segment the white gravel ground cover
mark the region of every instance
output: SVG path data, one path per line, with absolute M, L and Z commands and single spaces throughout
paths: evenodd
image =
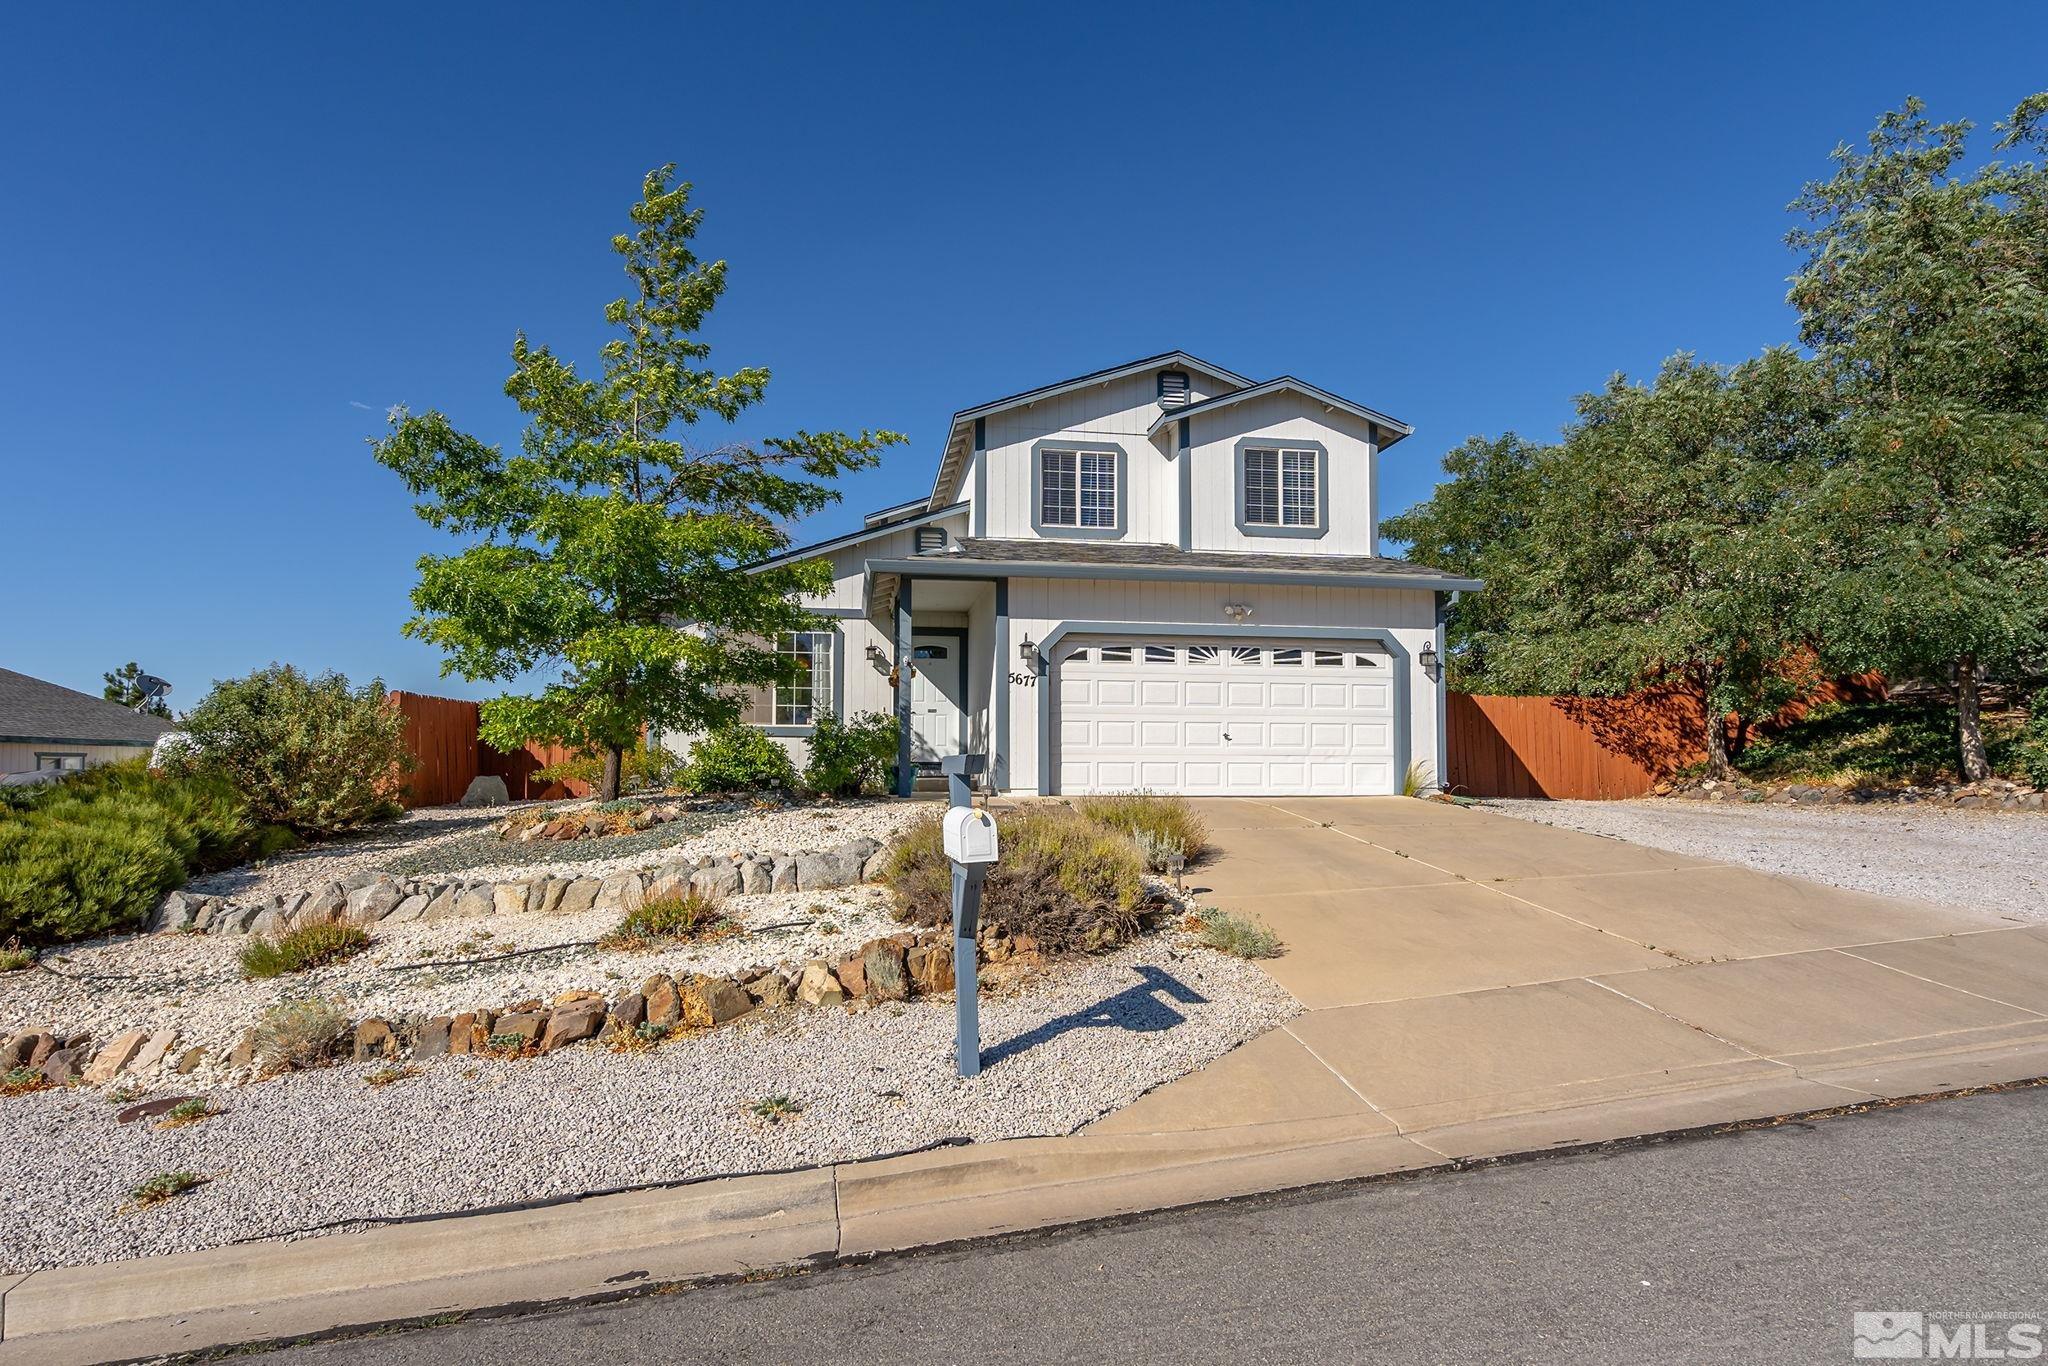
M 126 1029 L 178 1030 L 178 1051 L 199 1045 L 216 1054 L 238 1041 L 266 1007 L 280 1000 L 318 998 L 334 1002 L 349 1018 L 439 1015 L 504 1007 L 529 998 L 548 1000 L 570 990 L 600 990 L 615 996 L 657 973 L 729 974 L 749 966 L 820 957 L 835 961 L 868 940 L 903 929 L 890 915 L 890 895 L 878 886 L 735 897 L 724 902 L 724 913 L 749 932 L 651 952 L 618 952 L 579 947 L 453 968 L 407 966 L 595 940 L 619 922 L 616 910 L 573 915 L 515 915 L 373 927 L 373 948 L 352 959 L 315 971 L 258 981 L 243 981 L 237 958 L 244 936 L 136 936 L 68 950 L 49 972 L 37 970 L 0 976 L 0 1034 L 37 1026 L 89 1032 L 101 1042 Z M 201 1080 L 218 1081 L 222 1075 L 210 1067 Z
M 1981 812 L 1918 806 L 1791 808 L 1758 804 L 1647 799 L 1622 801 L 1498 800 L 1486 805 L 1516 817 L 1857 890 L 2048 920 L 2048 817 L 2032 813 Z
M 1256 967 L 1164 936 L 1094 959 L 1061 965 L 1011 999 L 984 1000 L 984 1074 L 966 1082 L 952 1074 L 952 1001 L 941 996 L 854 1013 L 836 1009 L 768 1012 L 643 1053 L 621 1055 L 584 1047 L 520 1062 L 458 1056 L 425 1060 L 420 1076 L 378 1089 L 365 1084 L 369 1066 L 340 1066 L 220 1093 L 224 1113 L 184 1129 L 115 1124 L 115 1107 L 91 1091 L 46 1092 L 0 1101 L 0 1151 L 8 1154 L 6 1217 L 0 1220 L 0 1272 L 114 1260 L 418 1215 L 751 1170 L 783 1168 L 879 1155 L 958 1137 L 979 1140 L 1067 1133 L 1293 1016 L 1300 1006 Z M 182 1169 L 204 1175 L 208 1184 L 160 1206 L 122 1213 L 128 1189 L 148 1176 Z M 752 1116 L 750 1105 L 784 1095 L 803 1108 L 795 1118 L 771 1125 Z

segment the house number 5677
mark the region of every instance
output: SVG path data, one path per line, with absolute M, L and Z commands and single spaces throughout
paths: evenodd
M 1011 684 L 1028 688 L 1036 686 L 1036 675 L 1013 672 L 1008 675 Z

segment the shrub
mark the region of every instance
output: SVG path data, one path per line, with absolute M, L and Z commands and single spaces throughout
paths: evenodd
M 173 1199 L 205 1183 L 205 1178 L 187 1171 L 175 1171 L 152 1176 L 131 1188 L 129 1192 L 130 1200 L 135 1208 L 145 1208 Z
M 329 1003 L 315 1000 L 297 1000 L 279 1003 L 267 1010 L 251 1032 L 250 1041 L 258 1058 L 269 1072 L 299 1070 L 317 1066 L 329 1060 L 348 1023 L 346 1017 Z
M 1131 840 L 1063 806 L 1034 806 L 1005 821 L 1001 833 L 1001 861 L 990 867 L 984 887 L 982 922 L 1005 933 L 1030 935 L 1045 953 L 1109 947 L 1134 936 L 1146 894 L 1143 864 Z M 946 926 L 951 920 L 951 868 L 944 851 L 937 817 L 912 827 L 894 846 L 883 876 L 897 898 L 899 918 L 923 926 Z
M 186 1127 L 211 1117 L 218 1113 L 207 1099 L 194 1097 L 180 1102 L 165 1113 L 156 1126 L 164 1129 Z
M 630 912 L 597 942 L 600 948 L 635 951 L 649 950 L 684 941 L 708 938 L 730 931 L 732 924 L 721 915 L 717 900 L 690 888 L 681 895 L 654 899 Z
M 329 922 L 306 925 L 274 936 L 251 936 L 239 951 L 239 962 L 246 978 L 266 979 L 319 967 L 351 957 L 367 948 L 372 941 L 366 931 L 355 925 Z
M 1151 872 L 1165 872 L 1167 855 L 1177 853 L 1190 864 L 1207 848 L 1207 824 L 1184 797 L 1137 792 L 1079 798 L 1075 807 L 1095 824 L 1132 835 Z
M 203 774 L 180 776 L 151 773 L 140 759 L 88 769 L 49 786 L 0 789 L 0 937 L 43 944 L 137 930 L 160 897 L 195 873 L 235 863 L 269 846 L 271 836 L 253 819 L 245 801 L 222 778 Z
M 843 722 L 830 712 L 820 716 L 814 727 L 803 781 L 812 791 L 832 795 L 853 795 L 886 789 L 893 772 L 898 750 L 898 724 L 891 714 L 870 711 Z
M 2013 744 L 2013 766 L 2026 781 L 2037 788 L 2048 789 L 2048 688 L 2036 693 L 2030 704 L 2028 719 L 2019 730 Z
M 1189 916 L 1187 924 L 1199 942 L 1210 948 L 1245 959 L 1274 958 L 1284 951 L 1284 944 L 1273 931 L 1261 922 L 1214 908 L 1201 908 Z
M 243 678 L 218 682 L 183 722 L 197 752 L 193 767 L 225 777 L 247 799 L 258 818 L 306 834 L 335 834 L 398 814 L 404 775 L 416 764 L 404 740 L 405 718 L 387 702 L 381 682 L 354 689 L 341 674 L 307 675 L 288 665 L 273 665 Z
M 684 785 L 697 792 L 747 791 L 773 787 L 792 788 L 796 783 L 795 768 L 787 750 L 758 727 L 736 724 L 709 733 L 693 744 L 683 774 Z
M 621 775 L 623 788 L 663 790 L 678 785 L 683 779 L 684 759 L 664 747 L 648 745 L 644 740 L 640 745 L 625 752 Z M 581 754 L 536 769 L 533 776 L 545 782 L 576 782 L 595 787 L 602 777 L 604 758 L 601 754 Z

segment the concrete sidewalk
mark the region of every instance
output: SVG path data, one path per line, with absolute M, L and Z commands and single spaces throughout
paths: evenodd
M 962 1147 L 786 1175 L 765 1175 L 278 1244 L 262 1244 L 0 1279 L 0 1361 L 91 1361 L 150 1355 L 519 1304 L 602 1297 L 667 1282 L 731 1275 L 1574 1144 L 1803 1112 L 2048 1075 L 2048 931 L 1946 908 L 1853 894 L 1455 807 L 1394 799 L 1204 802 L 1222 855 L 1191 875 L 1209 902 L 1265 918 L 1290 946 L 1268 969 L 1310 1009 L 1295 1021 L 1071 1136 Z

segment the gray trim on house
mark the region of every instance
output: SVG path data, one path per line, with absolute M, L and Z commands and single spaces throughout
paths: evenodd
M 1178 491 L 1178 548 L 1185 551 L 1192 547 L 1192 507 L 1193 497 L 1192 464 L 1190 438 L 1190 423 L 1183 418 L 1176 427 L 1176 451 Z
M 1449 598 L 1455 598 L 1455 594 L 1438 593 L 1436 597 L 1436 622 L 1434 643 L 1438 662 L 1437 675 L 1433 680 L 1437 703 L 1436 754 L 1436 769 L 1433 779 L 1434 785 L 1444 791 L 1449 791 L 1447 726 L 1448 722 L 1448 689 L 1445 683 L 1448 669 L 1445 622 Z
M 1113 634 L 1135 638 L 1155 637 L 1244 639 L 1369 640 L 1382 644 L 1394 659 L 1393 781 L 1397 792 L 1411 760 L 1413 719 L 1410 709 L 1410 656 L 1390 629 L 1354 627 L 1310 627 L 1085 621 L 1061 621 L 1038 643 L 1039 675 L 1038 794 L 1054 795 L 1053 749 L 1054 647 L 1068 635 Z
M 916 774 L 911 756 L 911 659 L 913 630 L 912 615 L 913 579 L 906 576 L 898 579 L 893 640 L 894 670 L 894 709 L 898 730 L 896 777 L 897 796 L 906 797 L 913 795 Z
M 988 512 L 987 508 L 988 464 L 985 419 L 977 417 L 974 421 L 973 476 L 973 490 L 969 515 L 970 535 L 979 536 L 986 535 Z
M 1043 537 L 1065 539 L 1109 540 L 1121 539 L 1127 533 L 1130 461 L 1128 452 L 1122 441 L 1107 437 L 1083 436 L 1069 439 L 1048 438 L 1034 442 L 1030 448 L 1032 527 Z M 1079 454 L 1113 454 L 1115 474 L 1115 521 L 1112 527 L 1099 527 L 1048 523 L 1043 520 L 1043 484 L 1044 456 L 1049 451 L 1076 453 L 1076 515 L 1078 519 L 1080 506 Z
M 742 567 L 752 572 L 818 557 L 875 538 L 922 525 L 962 510 L 968 504 L 957 502 L 941 508 L 896 521 L 868 526 L 859 531 L 783 552 Z
M 1375 445 L 1389 445 L 1413 433 L 1413 428 L 1404 422 L 1291 376 L 1284 375 L 1183 407 L 1164 411 L 1148 428 L 1147 436 L 1156 435 L 1165 423 L 1178 417 L 1199 415 L 1272 394 L 1290 390 L 1315 401 L 1345 412 L 1365 422 L 1386 428 L 1394 439 Z
M 1198 582 L 1256 582 L 1316 586 L 1371 587 L 1428 590 L 1478 590 L 1484 583 L 1387 557 L 1182 550 L 1172 545 L 1083 539 L 999 540 L 968 538 L 955 541 L 957 549 L 947 554 L 916 559 L 866 561 L 867 574 L 960 578 L 1067 578 L 1180 580 Z
M 1265 436 L 1247 436 L 1235 442 L 1233 472 L 1235 516 L 1237 530 L 1244 536 L 1298 539 L 1320 539 L 1329 532 L 1329 456 L 1327 447 L 1319 441 Z M 1316 502 L 1315 523 L 1308 525 L 1254 523 L 1247 518 L 1246 452 L 1254 450 L 1311 451 L 1315 454 Z M 1276 455 L 1276 514 L 1284 510 L 1284 456 Z
M 992 722 L 989 749 L 988 773 L 992 789 L 1000 793 L 1007 787 L 1010 732 L 1009 704 L 1010 700 L 1009 644 L 1010 634 L 1009 601 L 1009 579 L 997 578 L 994 582 L 993 656 L 990 681 Z

